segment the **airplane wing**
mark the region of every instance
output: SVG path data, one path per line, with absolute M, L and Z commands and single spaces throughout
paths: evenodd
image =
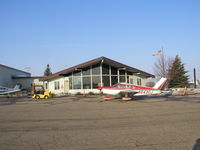
M 0 95 L 5 95 L 9 94 L 16 93 L 22 90 L 19 90 L 21 89 L 17 90 L 8 91 L 0 93 Z
M 118 94 L 121 95 L 126 95 L 126 96 L 130 95 L 134 96 L 135 94 L 139 93 L 139 90 L 132 90 L 129 89 L 122 91 Z

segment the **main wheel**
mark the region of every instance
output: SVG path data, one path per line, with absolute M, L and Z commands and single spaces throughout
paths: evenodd
M 46 95 L 44 98 L 47 99 L 50 97 Z
M 37 95 L 36 94 L 35 99 L 40 99 L 40 97 L 41 96 Z

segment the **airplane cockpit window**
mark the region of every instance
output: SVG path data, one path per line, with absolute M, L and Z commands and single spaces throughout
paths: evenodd
M 116 84 L 114 85 L 113 86 L 113 87 L 122 88 L 126 88 L 126 85 L 120 84 Z
M 131 89 L 133 87 L 131 85 L 127 85 L 127 88 Z
M 126 88 L 126 85 L 119 84 L 119 86 L 117 87 L 122 88 Z
M 114 84 L 116 85 L 113 85 L 113 87 L 118 87 L 118 84 Z

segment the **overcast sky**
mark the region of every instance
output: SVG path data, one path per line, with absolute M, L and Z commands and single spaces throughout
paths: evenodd
M 50 64 L 53 72 L 56 72 L 92 59 L 103 56 L 107 57 L 128 65 L 148 72 L 153 74 L 153 65 L 159 57 L 152 56 L 152 53 L 159 50 L 163 47 L 166 57 L 175 57 L 178 53 L 190 75 L 195 66 L 197 70 L 197 78 L 200 78 L 200 9 L 200 0 L 31 0 L 0 0 L 0 63 L 15 68 L 30 72 L 34 75 L 42 75 L 47 64 Z

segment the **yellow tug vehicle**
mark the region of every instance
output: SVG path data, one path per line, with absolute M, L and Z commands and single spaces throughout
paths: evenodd
M 33 84 L 32 87 L 32 96 L 33 94 L 32 98 L 37 99 L 48 99 L 52 97 L 52 95 L 50 91 L 45 91 L 44 86 L 41 84 Z

